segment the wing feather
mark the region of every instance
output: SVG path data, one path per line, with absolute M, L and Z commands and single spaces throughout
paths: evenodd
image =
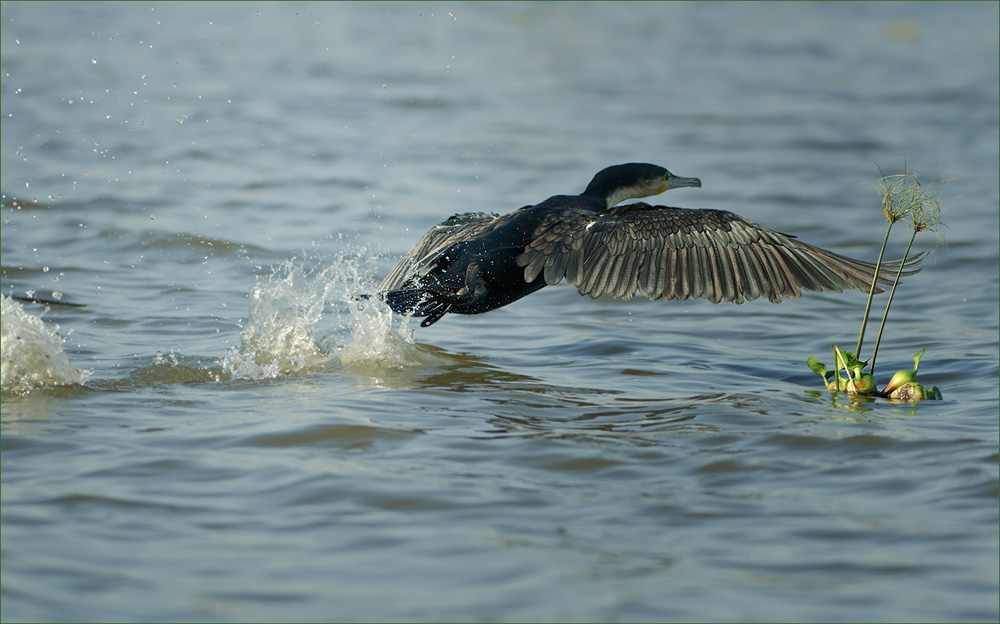
M 386 276 L 380 287 L 381 292 L 403 288 L 406 283 L 424 274 L 429 266 L 447 247 L 458 241 L 470 239 L 492 230 L 504 223 L 506 218 L 496 214 L 480 213 L 467 213 L 455 215 L 433 227 L 415 244 L 399 264 Z
M 682 209 L 638 203 L 618 206 L 599 213 L 589 210 L 569 208 L 547 215 L 535 231 L 532 240 L 518 259 L 528 282 L 543 274 L 546 283 L 555 284 L 564 278 L 582 293 L 596 298 L 605 295 L 628 300 L 638 292 L 651 299 L 678 299 L 705 298 L 715 303 L 724 301 L 738 303 L 764 297 L 773 302 L 801 296 L 802 290 L 814 291 L 858 288 L 867 292 L 875 275 L 874 263 L 856 260 L 799 241 L 726 211 Z M 912 268 L 922 260 L 923 253 L 900 261 L 886 262 L 879 268 L 878 283 L 890 283 L 901 262 L 906 276 L 917 271 Z

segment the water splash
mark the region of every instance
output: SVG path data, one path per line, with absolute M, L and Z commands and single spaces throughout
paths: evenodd
M 361 299 L 358 294 L 375 292 L 377 286 L 370 278 L 374 257 L 362 250 L 354 253 L 344 252 L 323 267 L 308 267 L 313 261 L 289 260 L 274 268 L 270 274 L 258 280 L 249 293 L 249 316 L 243 325 L 239 347 L 233 347 L 221 361 L 224 372 L 238 379 L 263 379 L 314 372 L 333 366 L 405 366 L 415 364 L 411 331 L 405 321 L 395 321 L 387 307 L 375 298 Z M 328 307 L 333 309 L 334 326 L 324 334 L 321 322 Z
M 315 273 L 305 268 L 296 266 L 289 260 L 252 286 L 249 292 L 249 317 L 244 323 L 239 347 L 231 350 L 221 362 L 224 371 L 239 379 L 263 379 L 318 369 L 329 359 L 313 335 L 314 326 L 321 319 L 325 302 L 328 279 L 326 275 L 333 267 Z
M 375 294 L 379 285 L 368 277 L 374 273 L 373 268 L 365 265 L 374 261 L 373 255 L 362 258 L 346 258 L 342 256 L 336 264 L 338 268 L 336 275 L 338 281 L 332 291 L 335 297 L 334 303 L 342 312 L 343 334 L 332 336 L 340 342 L 330 350 L 336 353 L 339 365 L 356 372 L 362 372 L 369 369 L 402 368 L 421 365 L 424 361 L 419 348 L 414 342 L 412 329 L 407 320 L 394 315 L 386 305 L 375 297 L 359 300 L 357 293 Z
M 47 327 L 41 318 L 45 313 L 35 316 L 26 311 L 21 304 L 7 296 L 3 296 L 0 311 L 2 318 L 2 336 L 0 350 L 0 389 L 4 393 L 26 394 L 36 389 L 48 387 L 83 384 L 93 370 L 81 371 L 72 366 L 63 348 L 65 340 L 57 334 L 58 326 Z

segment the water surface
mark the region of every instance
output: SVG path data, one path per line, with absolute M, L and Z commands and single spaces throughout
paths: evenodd
M 2 488 L 2 620 L 207 621 L 245 620 L 996 621 L 998 617 L 998 4 L 615 3 L 2 4 L 2 294 L 32 292 L 81 307 L 3 303 Z M 628 161 L 655 162 L 705 184 L 661 196 L 670 205 L 726 209 L 846 255 L 873 259 L 884 232 L 875 180 L 909 166 L 943 199 L 946 229 L 916 238 L 926 266 L 897 292 L 878 360 L 883 382 L 923 347 L 920 378 L 943 389 L 945 401 L 859 404 L 824 392 L 803 362 L 836 342 L 853 347 L 865 298 L 861 292 L 814 294 L 777 305 L 591 301 L 562 284 L 480 318 L 450 316 L 427 330 L 353 298 L 372 289 L 427 227 L 458 211 L 506 211 L 581 188 L 603 166 Z M 901 255 L 907 234 L 899 228 L 889 253 Z

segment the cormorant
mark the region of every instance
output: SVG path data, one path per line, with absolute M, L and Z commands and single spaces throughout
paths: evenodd
M 853 259 L 813 246 L 752 222 L 731 212 L 707 209 L 686 209 L 637 203 L 617 205 L 624 200 L 648 197 L 674 188 L 702 186 L 699 179 L 676 176 L 661 166 L 632 163 L 612 166 L 598 172 L 581 195 L 556 195 L 534 206 L 526 206 L 505 215 L 475 213 L 457 214 L 429 230 L 381 284 L 379 296 L 397 313 L 423 317 L 422 328 L 434 324 L 447 313 L 478 314 L 494 310 L 565 278 L 584 295 L 630 300 L 638 290 L 651 299 L 684 300 L 702 297 L 716 303 L 724 301 L 738 303 L 764 296 L 772 302 L 801 296 L 801 290 L 815 291 L 857 288 L 869 292 L 876 264 Z M 923 259 L 923 253 L 900 261 L 882 262 L 877 281 L 890 284 L 901 262 L 908 268 Z

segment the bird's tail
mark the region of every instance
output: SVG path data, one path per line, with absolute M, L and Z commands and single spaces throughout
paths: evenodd
M 452 304 L 448 302 L 440 295 L 425 289 L 406 288 L 380 292 L 378 296 L 396 313 L 415 317 L 425 317 L 421 323 L 421 327 L 429 327 L 442 318 L 450 309 Z

